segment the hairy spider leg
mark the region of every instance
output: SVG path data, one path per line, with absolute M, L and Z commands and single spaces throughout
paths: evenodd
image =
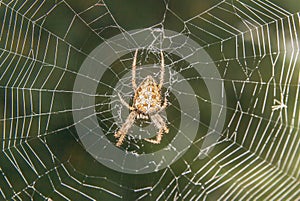
M 151 143 L 155 144 L 159 144 L 162 138 L 162 137 L 164 130 L 162 127 L 157 133 L 155 141 L 154 139 L 150 139 L 146 138 L 144 140 Z
M 147 139 L 149 138 L 144 139 L 144 140 L 154 144 L 159 144 L 162 138 L 163 133 L 168 133 L 169 131 L 169 129 L 168 129 L 164 120 L 159 114 L 157 114 L 150 116 L 150 117 L 156 128 L 157 127 L 159 129 L 158 133 L 157 133 L 155 141 L 154 139 Z
M 162 50 L 161 53 L 161 65 L 160 74 L 160 78 L 159 89 L 161 89 L 164 83 L 164 79 L 165 69 L 164 56 Z
M 116 142 L 116 146 L 118 146 L 118 147 L 122 145 L 126 135 L 128 131 L 132 126 L 135 121 L 136 115 L 137 117 L 137 112 L 133 111 L 132 111 L 127 118 L 125 122 L 120 129 L 116 132 L 114 136 L 115 138 L 119 138 L 117 144 Z
M 166 96 L 164 99 L 164 103 L 163 104 L 158 112 L 158 113 L 162 111 L 168 106 L 168 102 Z
M 126 102 L 125 101 L 121 96 L 118 92 L 118 94 L 119 98 L 122 104 L 130 110 L 132 110 L 130 111 L 134 110 L 134 107 L 131 106 Z
M 136 64 L 138 49 L 136 49 L 133 60 L 132 67 L 132 85 L 134 92 L 137 88 L 136 79 Z

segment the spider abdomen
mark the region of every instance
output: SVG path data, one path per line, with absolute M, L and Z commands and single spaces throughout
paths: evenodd
M 152 76 L 147 76 L 137 89 L 134 98 L 134 107 L 139 111 L 145 114 L 149 114 L 154 113 L 160 110 L 161 104 L 161 97 L 160 90 L 158 85 L 155 81 Z

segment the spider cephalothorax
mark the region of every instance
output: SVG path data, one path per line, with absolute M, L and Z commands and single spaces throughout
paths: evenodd
M 144 139 L 147 141 L 155 144 L 159 144 L 162 138 L 163 132 L 168 133 L 169 131 L 166 124 L 164 119 L 158 114 L 167 107 L 167 101 L 166 97 L 162 103 L 161 89 L 163 85 L 164 79 L 164 71 L 165 73 L 164 64 L 164 59 L 162 51 L 161 54 L 161 60 L 160 81 L 158 85 L 154 78 L 150 75 L 147 76 L 137 88 L 135 76 L 136 74 L 136 62 L 138 50 L 136 50 L 135 53 L 132 66 L 132 86 L 134 91 L 133 104 L 134 105 L 130 106 L 124 101 L 120 95 L 119 96 L 121 103 L 127 107 L 131 111 L 125 122 L 118 131 L 113 135 L 117 138 L 119 138 L 116 146 L 121 146 L 123 142 L 128 131 L 131 127 L 135 121 L 135 119 L 150 119 L 159 130 L 157 134 L 156 139 Z

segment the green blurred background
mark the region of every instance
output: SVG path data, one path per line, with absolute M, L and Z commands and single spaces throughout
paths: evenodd
M 293 200 L 299 199 L 299 162 L 300 152 L 296 145 L 299 144 L 299 77 L 299 62 L 297 46 L 287 46 L 299 42 L 299 12 L 300 4 L 296 0 L 284 1 L 275 0 L 259 3 L 251 1 L 203 1 L 155 0 L 149 1 L 131 0 L 124 2 L 115 0 L 105 1 L 106 6 L 96 5 L 97 1 L 80 1 L 76 0 L 50 1 L 0 1 L 0 19 L 2 23 L 0 34 L 0 77 L 0 134 L 2 141 L 0 157 L 1 185 L 0 200 L 46 200 L 50 198 L 54 200 L 140 200 L 190 200 L 194 199 L 205 200 L 232 200 L 255 199 L 262 200 L 281 197 L 282 187 L 264 190 L 272 179 L 277 186 L 290 185 L 291 190 L 286 195 Z M 227 114 L 226 123 L 220 141 L 206 158 L 201 160 L 197 159 L 203 138 L 208 128 L 210 116 L 210 108 L 209 95 L 203 83 L 203 78 L 196 78 L 194 68 L 188 68 L 189 64 L 173 56 L 166 63 L 177 63 L 173 67 L 175 71 L 185 70 L 181 73 L 189 82 L 199 97 L 199 106 L 201 113 L 201 124 L 197 139 L 183 157 L 166 169 L 146 175 L 133 175 L 116 172 L 98 163 L 82 146 L 74 125 L 72 114 L 72 102 L 73 84 L 82 63 L 92 50 L 108 39 L 122 32 L 150 27 L 167 29 L 183 33 L 201 45 L 214 61 L 224 81 L 227 98 Z M 105 86 L 113 86 L 123 74 L 130 71 L 131 54 L 115 62 L 98 87 L 98 94 L 110 92 Z M 287 107 L 292 109 L 272 112 L 271 108 L 275 99 L 280 100 L 283 92 Z M 179 125 L 180 119 L 176 118 L 178 112 L 174 108 L 167 109 L 168 119 L 175 127 Z M 99 118 L 99 124 L 103 130 L 110 130 L 113 122 L 106 123 L 101 120 L 110 117 L 111 112 Z M 150 152 L 164 147 L 171 139 L 173 135 L 168 135 L 162 145 L 146 147 L 143 151 Z M 97 107 L 97 113 L 109 109 L 109 99 L 97 98 L 98 103 L 107 103 L 102 107 Z M 171 93 L 172 105 L 180 107 Z M 247 178 L 255 180 L 257 184 L 249 182 Z M 112 132 L 107 137 L 113 141 Z M 149 63 L 156 63 L 154 57 Z M 271 58 L 277 59 L 273 65 Z M 232 189 L 235 195 L 229 194 Z M 254 35 L 259 32 L 259 38 Z

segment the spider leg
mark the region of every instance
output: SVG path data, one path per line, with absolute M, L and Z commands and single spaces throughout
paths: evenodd
M 160 78 L 159 89 L 161 89 L 163 85 L 164 81 L 165 68 L 164 57 L 162 50 L 161 53 L 161 65 L 160 74 Z
M 152 120 L 154 124 L 159 130 L 157 134 L 156 139 L 146 139 L 148 138 L 144 139 L 144 140 L 154 144 L 159 144 L 162 138 L 163 134 L 164 133 L 168 133 L 169 131 L 169 129 L 168 129 L 164 120 L 159 114 L 156 114 L 151 116 L 151 120 Z
M 132 85 L 134 92 L 137 88 L 136 79 L 136 64 L 138 49 L 136 49 L 133 60 L 132 67 Z
M 125 122 L 121 127 L 114 135 L 115 138 L 119 138 L 117 144 L 116 142 L 116 146 L 121 146 L 129 129 L 131 128 L 134 122 L 137 115 L 136 111 L 132 111 L 127 118 Z
M 130 111 L 134 110 L 134 107 L 131 106 L 127 103 L 125 101 L 121 96 L 122 95 L 118 94 L 120 100 L 122 104 L 130 110 L 132 110 Z
M 145 141 L 155 144 L 159 144 L 162 138 L 162 137 L 164 130 L 162 127 L 161 130 L 160 128 L 156 136 L 156 137 L 155 141 L 154 139 L 147 139 L 149 138 L 144 139 Z
M 164 103 L 163 104 L 158 112 L 160 112 L 165 109 L 168 105 L 168 102 L 166 96 L 164 99 Z

